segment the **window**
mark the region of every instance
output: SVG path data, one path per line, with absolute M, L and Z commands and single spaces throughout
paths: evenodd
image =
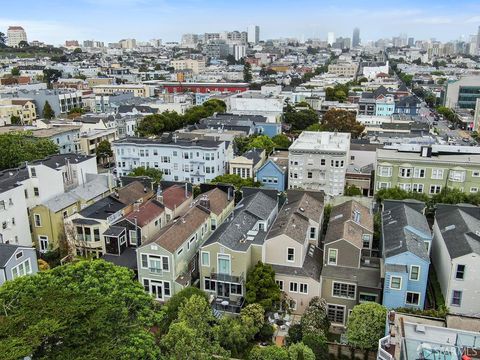
M 472 177 L 480 177 L 480 170 L 473 170 L 472 173 Z
M 310 227 L 310 239 L 316 239 L 316 228 L 314 227 Z
M 31 177 L 36 177 L 36 169 L 35 167 L 31 167 L 30 169 L 31 175 Z
M 42 253 L 44 253 L 48 251 L 48 238 L 47 236 L 39 235 L 38 239 L 39 247 L 39 251 Z
M 312 179 L 313 177 L 313 173 L 311 172 L 307 172 L 307 177 L 308 179 Z
M 230 275 L 231 271 L 231 269 L 230 256 L 227 254 L 219 254 L 217 255 L 218 267 L 218 272 L 221 274 L 225 274 Z
M 149 271 L 153 273 L 157 273 L 161 274 L 162 272 L 162 257 L 160 256 L 152 255 L 148 255 L 148 265 Z
M 201 252 L 201 256 L 202 266 L 210 267 L 210 253 L 208 252 L 203 251 Z
M 370 234 L 363 234 L 362 237 L 363 244 L 363 248 L 369 249 L 370 247 Z
M 183 248 L 181 248 L 177 251 L 177 255 L 179 255 L 183 252 Z
M 391 276 L 390 279 L 390 289 L 394 289 L 397 290 L 401 289 L 402 279 L 401 277 L 395 276 Z
M 380 189 L 386 189 L 390 188 L 391 183 L 389 182 L 378 182 L 378 184 L 377 188 Z
M 377 297 L 375 294 L 361 293 L 359 295 L 359 301 L 360 303 L 367 302 L 375 302 L 377 301 Z
M 463 291 L 453 290 L 452 295 L 451 305 L 454 306 L 461 306 L 462 292 Z
M 408 305 L 413 305 L 418 306 L 420 302 L 420 293 L 412 292 L 407 292 L 406 294 L 406 298 L 405 303 Z
M 426 170 L 423 168 L 414 168 L 414 173 L 413 177 L 416 178 L 425 178 L 425 174 Z
M 284 285 L 283 280 L 276 280 L 276 283 L 281 291 L 283 291 L 284 287 Z
M 16 253 L 15 257 L 16 259 L 20 259 L 23 255 L 23 251 L 20 251 Z
M 352 284 L 333 282 L 333 287 L 332 296 L 346 298 L 351 299 L 355 299 L 356 297 L 356 285 Z
M 465 271 L 465 265 L 462 265 L 458 264 L 456 270 L 455 278 L 458 280 L 462 280 L 464 279 Z
M 290 298 L 289 305 L 290 309 L 292 310 L 296 310 L 297 308 L 297 302 L 295 300 L 291 299 Z
M 195 235 L 191 238 L 190 238 L 187 244 L 187 250 L 190 250 L 191 246 L 195 240 L 196 239 L 196 235 Z M 202 227 L 202 231 L 203 233 L 203 229 Z
M 289 290 L 290 292 L 294 292 L 294 293 L 298 292 L 298 283 L 294 282 L 290 282 L 289 285 Z
M 391 177 L 392 175 L 392 167 L 379 166 L 378 169 L 378 175 L 382 177 Z
M 211 231 L 217 230 L 216 229 L 217 226 L 216 219 L 212 218 L 211 221 Z
M 422 184 L 412 184 L 412 191 L 415 192 L 419 193 L 423 193 L 424 185 Z
M 399 177 L 405 178 L 409 178 L 412 177 L 412 168 L 400 168 L 399 171 Z
M 35 227 L 41 227 L 41 218 L 39 214 L 34 214 L 34 219 Z
M 437 194 L 441 192 L 441 190 L 442 186 L 440 185 L 431 185 L 430 188 L 430 194 Z
M 38 197 L 39 195 L 39 191 L 38 187 L 34 187 L 33 190 L 34 188 L 34 196 Z
M 295 260 L 295 249 L 293 248 L 287 248 L 287 261 L 290 262 L 294 262 Z
M 336 249 L 329 249 L 328 254 L 328 264 L 331 265 L 337 265 L 337 260 L 338 250 Z
M 327 315 L 330 322 L 335 323 L 339 323 L 343 324 L 344 323 L 345 311 L 345 306 L 327 304 Z
M 434 179 L 440 180 L 443 179 L 444 171 L 444 169 L 432 169 L 432 173 L 431 178 Z
M 30 260 L 29 258 L 27 259 L 11 269 L 12 277 L 14 279 L 21 276 L 22 276 L 33 273 L 32 272 Z
M 325 159 L 321 159 L 321 165 L 324 166 L 326 165 L 326 160 Z
M 461 170 L 451 170 L 449 173 L 449 180 L 455 182 L 464 182 L 465 180 L 465 176 L 466 172 Z
M 144 268 L 148 268 L 148 255 L 146 254 L 141 254 L 141 267 Z
M 300 283 L 300 290 L 299 292 L 303 294 L 308 294 L 308 284 L 302 283 Z
M 470 190 L 471 193 L 477 193 L 478 191 L 478 187 L 471 187 Z
M 412 280 L 417 281 L 419 280 L 420 268 L 420 267 L 415 265 L 411 265 L 410 270 L 409 279 Z

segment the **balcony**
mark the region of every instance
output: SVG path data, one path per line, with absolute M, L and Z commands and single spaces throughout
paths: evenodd
M 211 275 L 211 279 L 214 280 L 226 282 L 241 284 L 243 284 L 245 279 L 244 280 L 244 276 L 243 272 L 240 276 L 236 276 L 225 274 L 212 272 Z
M 211 305 L 214 310 L 215 317 L 221 317 L 224 313 L 235 314 L 239 314 L 244 304 L 245 300 L 243 297 L 236 299 L 220 297 L 215 297 L 212 302 Z
M 391 344 L 391 339 L 390 335 L 388 335 L 384 337 L 380 339 L 379 338 L 378 347 L 377 360 L 394 360 L 394 356 L 393 355 L 395 351 L 395 346 Z

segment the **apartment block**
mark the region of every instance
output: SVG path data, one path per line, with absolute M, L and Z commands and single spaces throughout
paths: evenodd
M 480 188 L 480 152 L 478 148 L 462 146 L 434 145 L 429 147 L 419 145 L 405 144 L 392 148 L 376 149 L 375 191 L 387 188 L 399 187 L 400 189 L 433 195 L 439 193 L 445 188 L 456 188 L 468 193 L 477 193 Z
M 350 159 L 350 133 L 318 132 L 312 132 L 304 131 L 300 135 L 289 148 L 289 189 L 299 188 L 307 190 L 322 190 L 328 195 L 334 196 L 343 194 L 345 183 L 345 175 Z

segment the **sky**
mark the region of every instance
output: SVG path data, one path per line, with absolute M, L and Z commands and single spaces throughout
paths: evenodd
M 354 0 L 167 0 L 0 0 L 0 31 L 5 33 L 9 25 L 22 25 L 27 33 L 28 41 L 37 40 L 57 45 L 73 39 L 81 41 L 91 39 L 113 43 L 124 38 L 135 38 L 140 42 L 159 37 L 164 41 L 180 41 L 182 33 L 196 33 L 244 30 L 251 24 L 260 25 L 260 40 L 290 37 L 301 39 L 315 38 L 326 39 L 328 31 L 332 31 L 337 36 L 352 37 L 353 27 L 359 27 L 362 41 L 388 38 L 404 33 L 416 39 L 427 39 L 434 38 L 441 41 L 456 40 L 476 33 L 480 24 L 480 1 L 462 0 L 406 0 L 400 1 Z

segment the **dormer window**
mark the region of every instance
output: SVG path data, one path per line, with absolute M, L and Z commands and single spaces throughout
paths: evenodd
M 31 177 L 35 177 L 37 176 L 36 173 L 36 169 L 35 167 L 31 167 L 30 169 Z

